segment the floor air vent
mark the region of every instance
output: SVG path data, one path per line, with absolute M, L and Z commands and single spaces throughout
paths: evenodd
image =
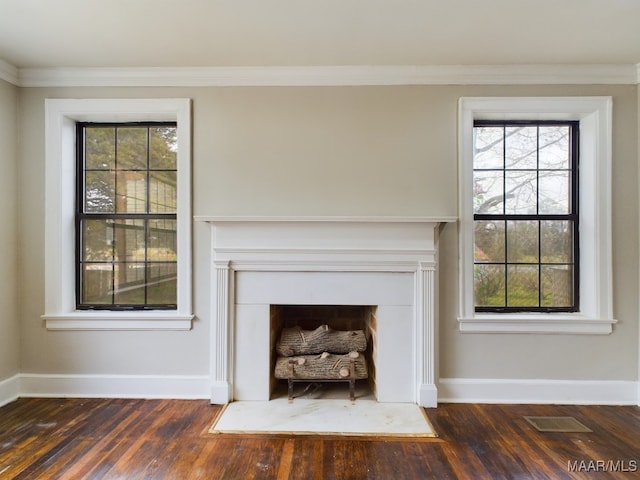
M 591 432 L 593 431 L 573 417 L 545 416 L 525 416 L 524 418 L 539 431 L 544 432 Z

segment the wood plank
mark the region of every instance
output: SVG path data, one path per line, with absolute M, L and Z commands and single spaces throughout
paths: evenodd
M 290 472 L 287 478 L 291 480 L 299 479 L 318 480 L 324 480 L 323 474 L 324 464 L 323 460 L 324 456 L 324 446 L 326 442 L 321 439 L 314 438 L 296 437 L 294 441 L 294 455 Z

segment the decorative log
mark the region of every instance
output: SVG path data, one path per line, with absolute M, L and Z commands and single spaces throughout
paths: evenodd
M 331 354 L 325 355 L 326 351 L 321 355 L 309 355 L 293 357 L 278 357 L 276 361 L 275 373 L 275 377 L 279 379 L 312 380 L 346 380 L 350 378 L 351 374 L 351 366 L 353 363 L 355 379 L 364 379 L 368 377 L 368 372 L 365 357 L 356 352 L 352 352 L 342 355 Z
M 324 352 L 328 352 L 342 354 L 354 351 L 362 352 L 366 350 L 367 344 L 366 338 L 364 332 L 360 330 L 343 331 L 330 329 L 327 325 L 323 325 L 313 330 L 303 330 L 299 327 L 285 328 L 282 332 L 279 340 L 276 345 L 276 350 L 278 354 L 283 356 L 306 355 L 318 354 Z

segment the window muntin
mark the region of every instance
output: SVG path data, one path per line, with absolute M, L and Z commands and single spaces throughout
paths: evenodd
M 147 123 L 103 124 L 77 122 L 77 154 L 76 247 L 76 308 L 81 309 L 177 309 L 177 126 L 175 122 Z
M 574 312 L 578 310 L 579 283 L 578 240 L 578 121 L 547 121 L 539 122 L 517 121 L 476 121 L 474 125 L 473 175 L 474 263 L 474 288 L 475 308 L 476 312 Z

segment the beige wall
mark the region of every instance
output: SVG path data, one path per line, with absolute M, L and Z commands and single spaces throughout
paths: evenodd
M 0 230 L 0 285 L 0 305 L 1 309 L 0 320 L 0 381 L 19 373 L 19 336 L 17 282 L 18 276 L 17 221 L 17 206 L 18 192 L 17 188 L 18 142 L 18 89 L 0 79 L 0 203 L 2 210 L 3 218 Z
M 81 88 L 55 89 L 22 89 L 21 98 L 22 136 L 20 166 L 22 172 L 19 196 L 23 260 L 20 287 L 26 293 L 22 306 L 22 371 L 26 373 L 64 373 L 202 375 L 208 373 L 209 351 L 209 240 L 207 227 L 194 223 L 194 307 L 197 319 L 191 332 L 50 332 L 44 329 L 39 316 L 43 313 L 44 189 L 44 98 L 157 97 L 188 97 L 193 99 L 193 208 L 195 215 L 340 215 L 455 216 L 457 212 L 457 103 L 460 96 L 609 95 L 614 97 L 613 233 L 614 243 L 614 310 L 619 322 L 611 336 L 461 334 L 457 329 L 457 239 L 455 223 L 445 227 L 441 238 L 439 358 L 440 376 L 451 378 L 503 378 L 637 380 L 638 361 L 638 94 L 636 86 L 528 86 L 510 87 L 414 86 L 408 87 L 193 88 L 123 89 Z

